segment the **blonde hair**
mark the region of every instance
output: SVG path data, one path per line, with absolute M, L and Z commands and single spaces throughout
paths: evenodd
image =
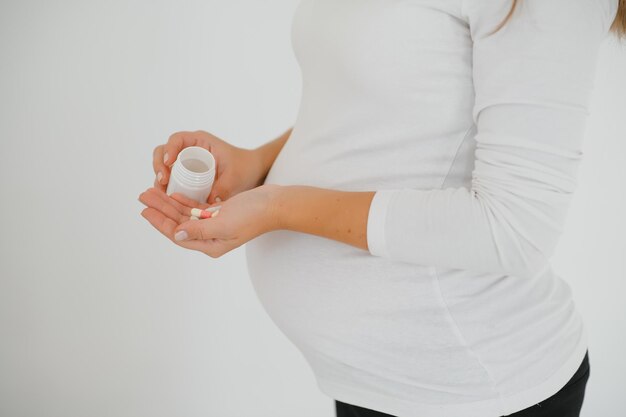
M 619 0 L 618 10 L 615 18 L 610 27 L 610 32 L 616 36 L 620 40 L 626 38 L 626 0 Z M 490 34 L 494 33 L 501 29 L 511 17 L 517 5 L 518 0 L 513 0 L 512 6 L 504 20 L 499 24 L 497 28 L 493 30 Z

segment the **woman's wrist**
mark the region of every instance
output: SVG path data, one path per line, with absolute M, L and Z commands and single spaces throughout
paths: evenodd
M 375 193 L 374 191 L 345 191 L 300 185 L 284 185 L 268 184 L 269 201 L 268 214 L 269 230 L 276 230 L 283 229 L 321 236 L 367 250 L 367 221 L 371 202 Z
M 260 147 L 250 150 L 257 165 L 257 169 L 258 185 L 263 184 L 266 177 L 272 165 L 275 158 L 272 154 L 272 149 L 268 147 L 267 148 L 267 144 Z
M 290 128 L 279 137 L 254 149 L 250 150 L 254 155 L 255 158 L 259 165 L 259 185 L 263 183 L 268 173 L 276 158 L 282 149 L 287 140 L 291 134 L 292 128 Z
M 267 165 L 266 158 L 263 152 L 260 148 L 254 149 L 243 149 L 246 154 L 245 158 L 243 159 L 251 172 L 255 182 L 250 188 L 254 188 L 263 185 L 269 169 Z

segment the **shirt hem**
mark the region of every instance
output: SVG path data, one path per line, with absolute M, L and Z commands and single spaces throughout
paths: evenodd
M 330 380 L 316 375 L 316 383 L 321 392 L 336 400 L 400 417 L 457 417 L 461 414 L 465 417 L 499 417 L 517 412 L 532 406 L 554 395 L 569 381 L 581 364 L 588 349 L 586 330 L 583 326 L 580 341 L 570 356 L 556 373 L 539 385 L 515 394 L 472 402 L 453 404 L 431 404 L 409 401 L 362 389 L 358 387 Z

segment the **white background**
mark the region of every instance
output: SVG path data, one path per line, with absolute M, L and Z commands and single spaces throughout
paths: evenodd
M 304 359 L 263 311 L 248 280 L 243 247 L 216 259 L 175 246 L 139 215 L 144 207 L 136 197 L 153 184 L 152 149 L 175 131 L 203 129 L 241 147 L 253 148 L 278 136 L 295 122 L 300 94 L 300 72 L 290 44 L 290 24 L 298 0 L 108 1 L 0 1 L 0 417 L 105 416 L 334 417 L 333 400 L 320 392 Z M 589 331 L 591 372 L 582 416 L 618 417 L 626 413 L 626 308 L 623 303 L 626 280 L 626 48 L 608 37 L 600 54 L 579 186 L 554 263 L 555 269 L 571 286 Z

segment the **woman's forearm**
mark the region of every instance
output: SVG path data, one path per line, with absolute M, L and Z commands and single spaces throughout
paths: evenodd
M 294 127 L 290 128 L 279 137 L 252 150 L 258 155 L 261 162 L 262 168 L 262 175 L 260 179 L 260 185 L 264 182 L 266 176 L 282 148 L 291 134 Z
M 275 186 L 272 202 L 272 207 L 276 228 L 307 233 L 342 242 L 368 251 L 367 240 L 367 222 L 370 204 L 376 191 L 343 191 L 298 185 L 288 185 L 286 186 Z

